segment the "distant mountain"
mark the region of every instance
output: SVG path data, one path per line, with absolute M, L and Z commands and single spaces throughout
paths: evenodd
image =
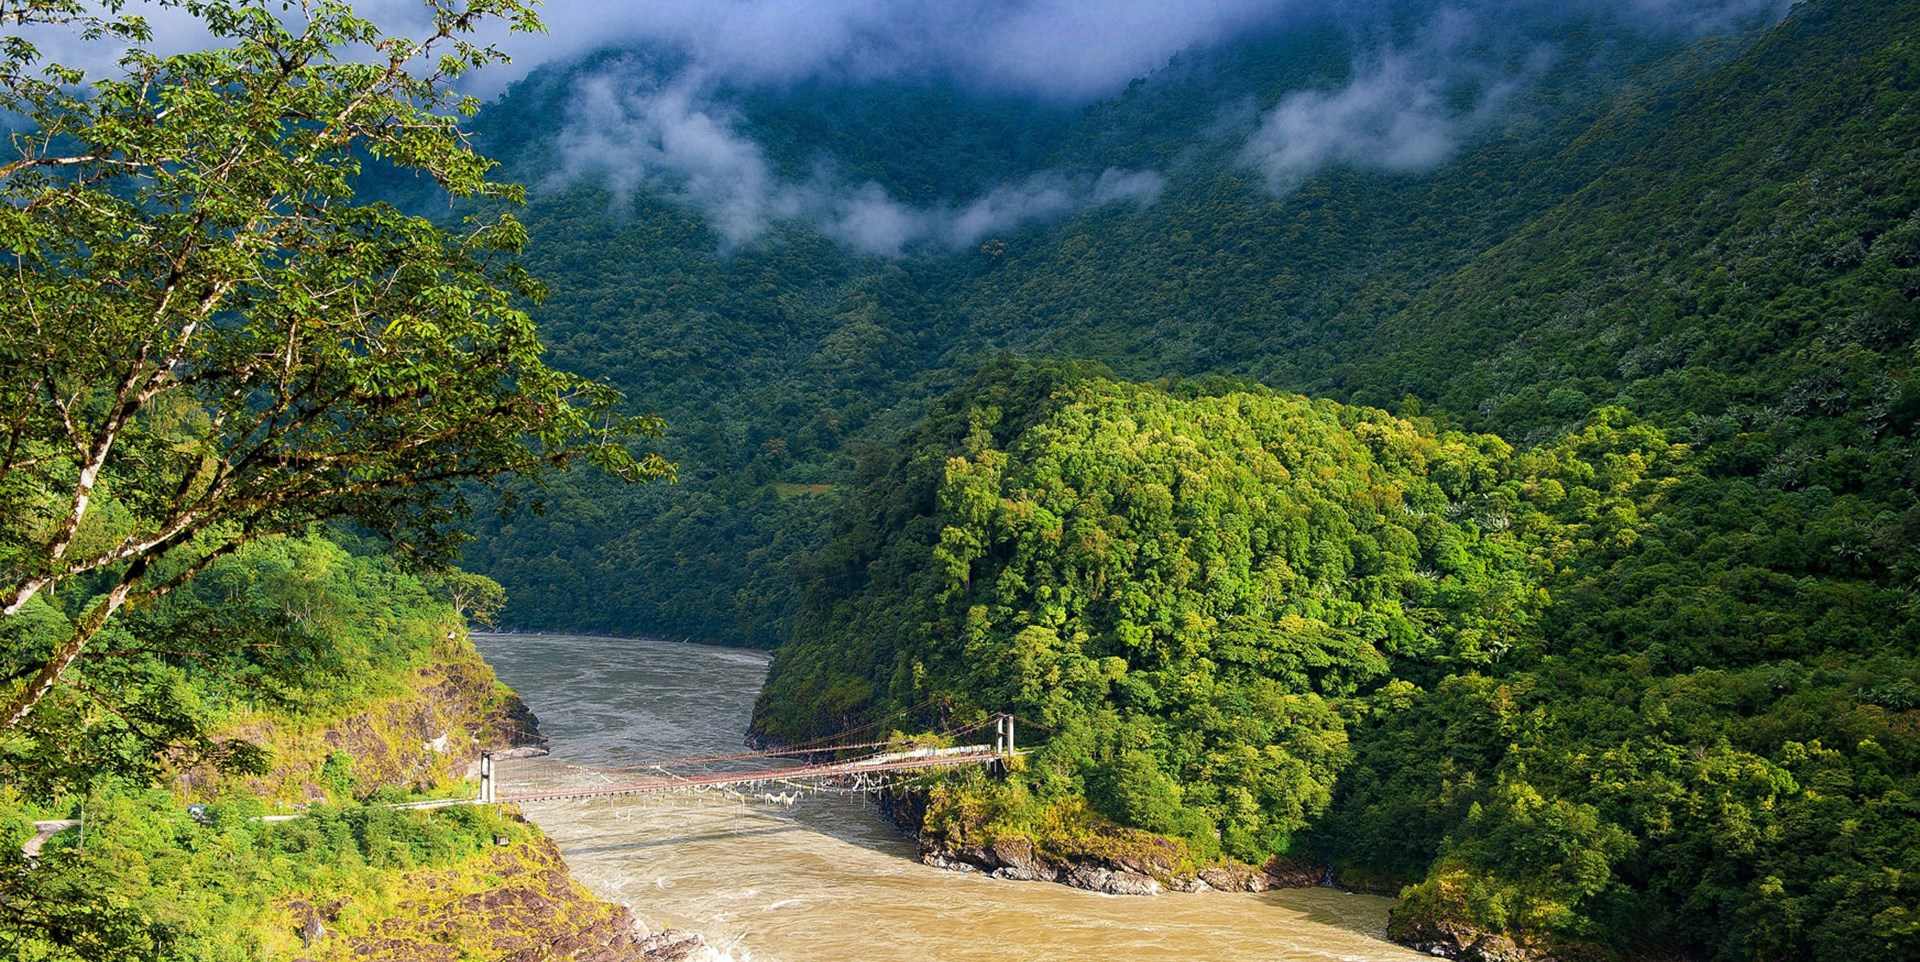
M 670 421 L 683 481 L 673 488 L 627 491 L 589 478 L 564 481 L 555 512 L 483 527 L 468 559 L 509 586 L 512 625 L 630 631 L 772 647 L 784 639 L 797 599 L 792 566 L 821 544 L 827 516 L 864 452 L 881 453 L 934 398 L 1000 351 L 1099 359 L 1127 377 L 1243 372 L 1277 385 L 1398 402 L 1330 377 L 1345 346 L 1578 190 L 1632 150 L 1656 120 L 1645 104 L 1674 96 L 1743 48 L 1742 33 L 1697 44 L 1680 31 L 1652 30 L 1588 8 L 1501 7 L 1503 43 L 1467 42 L 1436 20 L 1443 5 L 1401 2 L 1344 22 L 1308 20 L 1186 56 L 1107 101 L 1076 109 L 932 80 L 862 84 L 817 80 L 781 88 L 743 88 L 705 77 L 670 50 L 620 49 L 534 74 L 480 115 L 481 141 L 533 188 L 531 265 L 554 289 L 539 318 L 559 362 L 614 381 Z M 1342 138 L 1321 144 L 1305 179 L 1276 194 L 1255 141 L 1288 103 L 1317 112 Z M 1424 136 L 1442 149 L 1415 168 L 1379 169 L 1365 150 L 1403 151 Z
M 1434 4 L 1381 4 L 1364 20 L 1302 22 L 1179 60 L 1110 99 L 1074 110 L 934 81 L 733 89 L 649 52 L 620 51 L 532 77 L 482 118 L 514 174 L 534 183 L 532 268 L 554 286 L 541 318 L 558 362 L 615 381 L 671 422 L 681 484 L 633 491 L 578 477 L 549 492 L 555 511 L 480 528 L 470 559 L 510 588 L 509 623 L 669 635 L 782 648 L 756 725 L 777 737 L 818 734 L 902 709 L 959 716 L 1011 707 L 1050 718 L 1043 758 L 1010 788 L 960 786 L 929 811 L 931 837 L 975 843 L 995 831 L 1085 853 L 1085 832 L 1119 824 L 1174 836 L 1193 859 L 1278 853 L 1326 861 L 1345 884 L 1406 894 L 1395 937 L 1463 957 L 1809 958 L 1909 959 L 1920 953 L 1914 803 L 1920 783 L 1920 3 L 1812 1 L 1703 35 L 1624 20 L 1674 6 L 1513 5 L 1498 34 L 1447 29 Z
M 1236 380 L 1118 385 L 1099 372 L 999 363 L 937 405 L 847 508 L 764 695 L 757 726 L 790 739 L 916 709 L 960 720 L 1007 709 L 1038 722 L 1041 747 L 1019 777 L 950 787 L 930 802 L 925 829 L 954 850 L 1023 843 L 1050 857 L 1092 850 L 1100 819 L 1177 838 L 1185 859 L 1276 854 L 1325 860 L 1344 884 L 1404 895 L 1390 930 L 1401 941 L 1459 958 L 1909 959 L 1920 951 L 1914 797 L 1920 797 L 1920 212 L 1920 4 L 1810 3 L 1732 57 L 1712 46 L 1663 61 L 1550 150 L 1489 142 L 1454 166 L 1388 188 L 1422 203 L 1372 213 L 1359 264 L 1335 258 L 1289 273 L 1275 248 L 1307 257 L 1374 192 L 1352 171 L 1305 184 L 1279 204 L 1198 206 L 1211 194 L 1182 183 L 1144 214 L 1067 225 L 1076 234 L 1014 251 L 961 293 L 973 323 L 1035 352 L 1099 356 L 1133 377 L 1210 367 L 1401 413 L 1262 395 Z M 1475 179 L 1495 175 L 1540 188 L 1517 198 Z

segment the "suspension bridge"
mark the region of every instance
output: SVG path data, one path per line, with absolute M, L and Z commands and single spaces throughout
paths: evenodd
M 556 801 L 692 791 L 755 788 L 777 785 L 806 789 L 837 788 L 854 791 L 872 791 L 887 787 L 896 776 L 919 772 L 1003 763 L 1015 757 L 1015 715 L 1005 714 L 943 733 L 951 741 L 993 727 L 993 744 L 905 748 L 899 739 L 848 743 L 840 741 L 875 730 L 895 717 L 923 709 L 926 703 L 822 740 L 771 749 L 692 757 L 662 758 L 611 768 L 586 769 L 604 779 L 602 784 L 577 788 L 500 791 L 492 753 L 483 753 L 480 762 L 480 787 L 478 797 L 448 798 L 386 804 L 387 808 L 421 810 L 463 805 Z M 84 825 L 80 819 L 35 821 L 36 834 L 23 845 L 23 853 L 32 861 L 52 835 Z M 256 816 L 255 821 L 276 822 L 300 818 L 299 813 Z M 799 758 L 799 763 L 767 768 L 767 762 Z M 187 808 L 197 819 L 206 806 L 194 805 Z M 864 752 L 854 757 L 820 760 L 824 756 L 842 756 L 852 752 Z
M 983 722 L 947 733 L 958 738 L 993 725 L 994 743 L 940 748 L 902 748 L 897 740 L 833 744 L 824 741 L 764 750 L 704 756 L 659 759 L 613 768 L 590 769 L 604 779 L 602 784 L 584 787 L 501 791 L 491 754 L 481 756 L 479 797 L 415 803 L 406 807 L 437 807 L 450 804 L 489 804 L 553 801 L 717 789 L 758 788 L 769 785 L 804 787 L 839 787 L 857 791 L 880 789 L 902 774 L 1001 763 L 1016 755 L 1014 715 L 998 714 Z M 741 766 L 797 758 L 802 762 L 773 767 Z M 814 760 L 824 755 L 843 755 L 849 752 L 866 752 L 850 759 Z

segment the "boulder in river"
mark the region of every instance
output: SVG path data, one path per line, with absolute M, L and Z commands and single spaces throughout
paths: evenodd
M 1199 880 L 1211 889 L 1227 892 L 1263 892 L 1273 887 L 1267 874 L 1248 865 L 1234 863 L 1201 869 L 1197 874 Z
M 640 942 L 641 958 L 649 962 L 724 962 L 727 957 L 710 946 L 700 934 L 670 929 L 649 935 Z
M 1008 836 L 994 841 L 985 854 L 998 866 L 992 873 L 995 878 L 1026 881 L 1057 881 L 1061 870 L 1039 857 L 1032 842 L 1023 838 Z
M 1160 883 L 1149 876 L 1123 870 L 1117 871 L 1090 865 L 1076 865 L 1067 871 L 1064 881 L 1072 886 L 1102 893 L 1120 895 L 1159 895 L 1163 889 Z

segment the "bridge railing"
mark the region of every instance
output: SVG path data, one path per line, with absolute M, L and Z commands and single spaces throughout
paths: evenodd
M 841 779 L 852 776 L 991 763 L 1014 757 L 1014 716 L 1002 714 L 994 716 L 995 740 L 992 745 L 965 745 L 939 748 L 929 747 L 886 751 L 855 759 L 763 770 L 689 775 L 670 771 L 675 761 L 667 758 L 649 766 L 661 774 L 656 777 L 579 789 L 499 794 L 492 753 L 481 756 L 479 804 L 627 795 L 775 782 L 792 783 Z M 704 756 L 683 760 L 688 763 L 711 763 L 713 759 L 780 758 L 795 752 L 778 749 L 759 753 L 737 753 L 724 756 Z M 812 754 L 895 743 L 883 742 L 836 746 L 819 744 L 803 750 Z M 983 722 L 962 731 L 984 728 Z

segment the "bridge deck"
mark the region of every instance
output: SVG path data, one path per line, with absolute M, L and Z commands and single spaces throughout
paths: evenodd
M 999 753 L 983 746 L 980 750 L 952 751 L 942 754 L 899 756 L 881 756 L 850 761 L 741 772 L 727 772 L 685 776 L 665 774 L 631 782 L 567 790 L 515 792 L 499 791 L 495 800 L 502 802 L 533 802 L 644 794 L 703 788 L 721 788 L 762 783 L 841 779 L 867 775 L 947 768 L 990 763 L 1002 757 Z
M 567 790 L 492 793 L 491 756 L 483 756 L 481 797 L 445 798 L 388 804 L 383 807 L 414 810 L 505 802 L 534 802 L 632 795 L 756 784 L 853 779 L 857 788 L 877 788 L 878 782 L 861 784 L 862 777 L 994 763 L 1013 755 L 1010 728 L 1005 741 L 990 747 L 982 745 L 883 753 L 847 761 L 749 771 L 678 775 L 665 767 L 677 763 L 669 760 L 654 766 L 661 774 L 634 781 Z M 81 824 L 78 820 L 35 821 L 35 835 L 23 844 L 23 853 L 32 860 L 53 835 Z M 793 752 L 776 751 L 678 760 L 688 764 L 709 764 L 722 759 L 737 761 L 753 758 L 776 758 Z M 253 820 L 269 822 L 289 821 L 303 816 L 297 813 L 257 816 Z M 868 747 L 864 745 L 845 745 L 834 748 L 822 747 L 820 751 Z

